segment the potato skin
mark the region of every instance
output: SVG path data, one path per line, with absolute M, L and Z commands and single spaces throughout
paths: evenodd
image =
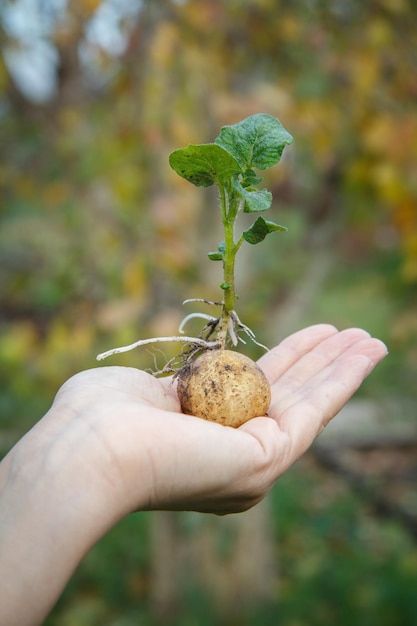
M 210 350 L 205 352 L 183 368 L 178 375 L 178 395 L 183 413 L 192 415 L 228 426 L 237 427 L 254 417 L 266 415 L 270 404 L 271 396 L 270 386 L 263 372 L 255 362 L 245 355 L 229 350 Z

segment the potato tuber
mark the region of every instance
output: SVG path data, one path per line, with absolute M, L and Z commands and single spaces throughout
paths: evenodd
M 186 365 L 178 374 L 178 394 L 183 412 L 228 426 L 237 427 L 253 417 L 266 415 L 270 404 L 271 396 L 270 386 L 263 372 L 255 362 L 244 354 L 228 350 L 208 350 Z

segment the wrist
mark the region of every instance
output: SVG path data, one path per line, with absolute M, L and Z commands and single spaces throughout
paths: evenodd
M 81 420 L 64 420 L 51 410 L 15 447 L 0 465 L 0 575 L 3 582 L 0 591 L 0 623 L 6 623 L 10 626 L 41 623 L 58 598 L 69 578 L 89 549 L 124 515 L 123 504 L 115 495 L 116 491 L 103 474 L 102 465 Z M 24 604 L 19 598 L 25 598 Z
M 81 533 L 87 548 L 94 544 L 103 534 L 128 512 L 123 497 L 123 489 L 119 488 L 117 472 L 109 451 L 102 439 L 88 420 L 83 419 L 82 413 L 66 415 L 61 407 L 52 407 L 42 420 L 21 440 L 22 449 L 18 446 L 16 451 L 20 460 L 21 472 L 26 476 L 31 488 L 37 490 L 40 500 L 49 511 L 55 511 L 54 517 L 60 517 L 63 525 L 68 527 L 73 524 L 78 534 Z

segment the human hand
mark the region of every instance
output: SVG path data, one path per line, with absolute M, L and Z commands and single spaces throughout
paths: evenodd
M 324 427 L 338 412 L 374 367 L 386 354 L 386 347 L 361 329 L 351 329 L 340 332 L 327 324 L 307 328 L 292 335 L 258 361 L 271 383 L 272 399 L 269 416 L 254 418 L 238 429 L 232 429 L 181 413 L 172 379 L 156 379 L 141 371 L 129 368 L 109 367 L 82 372 L 66 382 L 56 397 L 52 412 L 65 417 L 69 411 L 85 422 L 86 431 L 93 434 L 83 456 L 94 460 L 94 468 L 106 477 L 111 473 L 114 492 L 110 501 L 120 504 L 122 514 L 138 509 L 186 509 L 224 513 L 245 510 L 263 498 L 278 477 L 289 468 L 310 445 Z

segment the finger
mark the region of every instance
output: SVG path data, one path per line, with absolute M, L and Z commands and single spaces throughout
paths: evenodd
M 304 392 L 293 398 L 293 402 L 282 412 L 277 406 L 271 408 L 271 416 L 276 415 L 275 411 L 279 412 L 277 422 L 282 432 L 286 433 L 291 444 L 290 456 L 297 458 L 310 446 L 313 441 L 328 423 L 342 408 L 374 368 L 388 353 L 383 343 L 378 340 L 369 338 L 367 341 L 359 342 L 357 346 L 334 361 L 329 367 L 312 378 L 309 385 L 304 388 Z
M 323 429 L 326 424 L 336 415 L 360 385 L 370 369 L 370 362 L 368 358 L 358 355 L 340 363 L 336 371 L 309 396 L 303 397 L 286 409 L 278 419 L 281 430 L 286 433 L 291 444 L 290 457 L 297 458 L 304 453 Z
M 303 358 L 271 387 L 272 395 L 271 404 L 276 412 L 280 414 L 301 396 L 305 396 L 316 389 L 320 389 L 320 385 L 331 376 L 333 371 L 338 367 L 339 363 L 355 355 L 361 355 L 369 359 L 371 363 L 378 363 L 387 353 L 386 346 L 380 341 L 371 337 L 366 333 L 357 329 L 342 332 L 321 344 L 314 350 Z
M 302 355 L 292 366 L 287 369 L 277 381 L 276 387 L 286 395 L 290 394 L 300 388 L 309 380 L 321 371 L 325 369 L 336 359 L 361 341 L 369 339 L 369 334 L 361 329 L 354 328 L 335 333 L 329 337 L 325 338 L 314 346 L 311 350 Z
M 312 385 L 310 395 L 311 403 L 315 405 L 322 414 L 322 422 L 321 429 L 328 424 L 331 419 L 335 417 L 361 385 L 364 380 L 373 370 L 379 361 L 386 356 L 387 352 L 382 343 L 376 340 L 370 340 L 366 342 L 360 342 L 356 347 L 356 353 L 352 350 L 347 352 L 342 358 L 337 360 L 329 370 L 323 384 L 318 386 Z
M 258 363 L 265 373 L 270 383 L 272 383 L 276 380 L 305 354 L 311 351 L 316 345 L 321 343 L 325 339 L 334 335 L 338 332 L 334 326 L 326 324 L 317 324 L 296 332 L 285 339 L 274 348 L 269 351 L 259 359 Z

